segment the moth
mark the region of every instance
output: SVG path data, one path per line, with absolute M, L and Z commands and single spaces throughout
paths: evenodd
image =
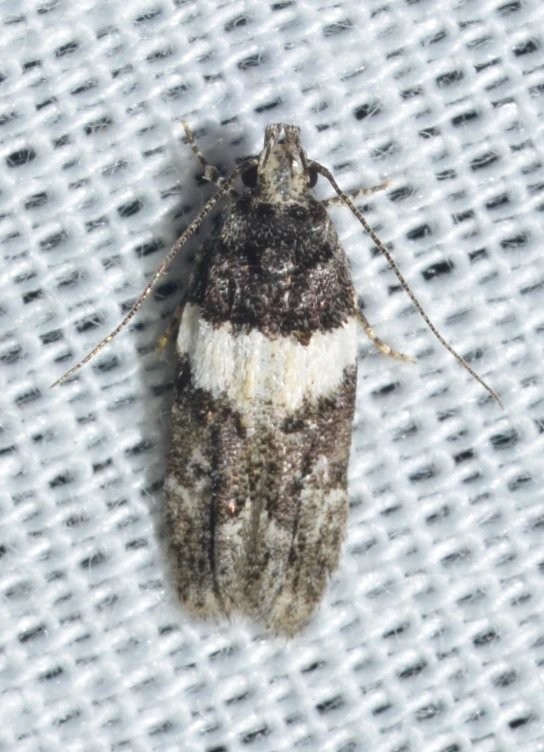
M 445 341 L 428 318 L 392 258 L 347 193 L 342 192 L 329 170 L 306 156 L 297 126 L 278 123 L 266 126 L 263 151 L 239 164 L 227 180 L 205 161 L 188 126 L 184 123 L 187 139 L 204 168 L 204 177 L 217 183 L 218 189 L 178 240 L 122 323 L 88 355 L 57 382 L 61 383 L 92 358 L 130 322 L 172 260 L 220 199 L 230 199 L 200 251 L 176 317 L 177 347 L 170 447 L 167 458 L 165 526 L 177 591 L 184 606 L 198 619 L 219 621 L 237 612 L 277 635 L 292 637 L 308 624 L 337 565 L 346 529 L 349 503 L 347 477 L 356 391 L 358 323 L 382 352 L 397 359 L 414 360 L 390 348 L 377 337 L 361 311 L 347 259 L 326 208 L 335 202 L 348 206 L 380 250 L 429 327 L 440 341 L 500 405 L 500 398 Z M 319 202 L 312 189 L 321 174 L 337 193 L 334 198 Z M 239 176 L 245 186 L 241 195 L 234 185 Z M 358 195 L 385 188 L 386 184 L 362 191 Z

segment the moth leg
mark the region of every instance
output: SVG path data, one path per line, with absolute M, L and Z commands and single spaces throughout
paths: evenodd
M 182 124 L 184 128 L 189 145 L 198 159 L 204 169 L 204 179 L 210 182 L 214 183 L 220 187 L 224 184 L 226 180 L 215 166 L 210 165 L 198 147 L 196 140 L 187 122 L 183 120 Z M 234 198 L 239 197 L 239 193 L 232 187 L 227 194 Z
M 414 363 L 416 362 L 416 358 L 399 352 L 395 350 L 381 340 L 375 333 L 363 313 L 359 310 L 357 314 L 357 318 L 363 327 L 366 334 L 376 347 L 384 354 L 395 359 Z
M 155 347 L 155 355 L 159 355 L 172 339 L 177 338 L 177 333 L 183 312 L 184 308 L 184 303 L 182 303 L 176 308 L 171 322 Z
M 392 183 L 392 181 L 387 181 L 379 185 L 368 188 L 362 188 L 345 193 L 353 200 L 355 200 L 362 196 L 370 195 L 381 190 L 386 190 Z M 319 202 L 326 208 L 344 205 L 344 200 L 338 196 L 334 196 Z

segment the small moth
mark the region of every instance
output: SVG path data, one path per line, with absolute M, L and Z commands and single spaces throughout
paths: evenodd
M 437 338 L 502 407 L 499 397 L 442 338 L 421 307 L 392 258 L 347 194 L 342 192 L 328 169 L 306 157 L 297 125 L 271 124 L 266 128 L 263 151 L 239 164 L 227 180 L 206 162 L 185 122 L 187 139 L 204 168 L 204 176 L 220 187 L 173 247 L 123 322 L 76 366 L 55 383 L 61 383 L 92 358 L 129 323 L 177 253 L 221 197 L 231 199 L 199 253 L 176 318 L 177 348 L 171 436 L 166 475 L 166 529 L 179 598 L 198 619 L 218 620 L 239 612 L 276 634 L 291 637 L 307 625 L 338 563 L 348 515 L 347 475 L 356 390 L 358 321 L 381 352 L 399 359 L 414 360 L 393 350 L 376 336 L 360 309 L 351 277 L 350 265 L 325 208 L 333 203 L 347 204 L 386 258 L 400 282 Z M 338 196 L 319 202 L 312 191 L 319 174 L 328 180 Z M 246 187 L 240 195 L 233 186 L 239 175 Z M 358 193 L 369 194 L 387 184 Z

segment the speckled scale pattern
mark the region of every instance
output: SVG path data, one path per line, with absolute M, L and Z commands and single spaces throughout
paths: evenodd
M 167 498 L 166 527 L 177 590 L 182 603 L 196 618 L 218 620 L 239 613 L 278 635 L 292 637 L 307 625 L 338 562 L 348 514 L 347 476 L 356 385 L 356 300 L 348 262 L 327 213 L 311 191 L 305 156 L 295 126 L 268 127 L 257 167 L 257 184 L 227 206 L 197 258 L 181 320 L 166 485 Z M 228 387 L 217 393 L 201 387 L 194 353 L 220 348 L 209 361 L 218 372 L 228 364 L 244 380 L 241 391 L 247 398 L 235 403 Z M 303 365 L 308 370 L 303 397 L 291 411 L 279 407 L 286 389 L 298 387 L 292 366 L 317 336 L 321 362 Z M 260 338 L 249 337 L 255 331 L 278 344 L 278 348 L 261 348 L 292 367 L 276 372 L 269 386 L 266 377 L 271 365 L 251 349 Z M 327 356 L 328 338 L 348 347 L 348 355 L 341 364 Z M 322 369 L 331 369 L 329 381 L 312 377 Z M 200 349 L 187 346 L 196 336 L 203 338 Z M 202 324 L 188 329 L 196 311 Z M 256 382 L 268 386 L 255 392 Z

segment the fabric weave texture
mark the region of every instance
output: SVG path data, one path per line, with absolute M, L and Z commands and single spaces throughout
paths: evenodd
M 0 4 L 0 250 L 0 752 L 109 752 L 113 750 L 207 752 L 310 750 L 329 752 L 542 752 L 544 748 L 544 562 L 543 545 L 544 386 L 542 373 L 544 326 L 544 6 L 540 0 L 323 0 L 131 0 L 6 0 Z M 75 378 L 51 391 L 48 387 L 117 325 L 179 235 L 213 193 L 183 135 L 181 119 L 188 119 L 207 158 L 227 175 L 239 159 L 259 151 L 267 122 L 300 124 L 307 154 L 331 169 L 345 191 L 390 180 L 391 187 L 357 203 L 389 249 L 439 331 L 502 396 L 503 412 L 435 339 L 354 217 L 344 208 L 330 209 L 375 333 L 393 347 L 417 357 L 417 365 L 386 359 L 361 332 L 357 406 L 350 469 L 351 515 L 340 568 L 308 630 L 289 643 L 268 637 L 250 623 L 197 624 L 176 603 L 163 547 L 162 524 L 164 466 L 171 399 L 172 347 L 155 356 L 206 223 L 128 328 Z M 320 178 L 318 195 L 333 195 Z

